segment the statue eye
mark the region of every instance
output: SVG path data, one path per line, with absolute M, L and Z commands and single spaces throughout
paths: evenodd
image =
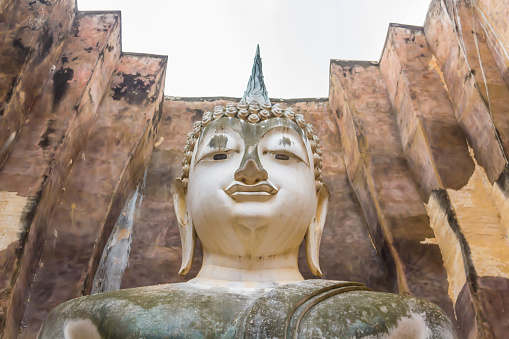
M 219 153 L 221 154 L 215 154 L 213 157 L 214 160 L 222 160 L 227 159 L 227 154 L 223 153 Z
M 289 160 L 289 156 L 285 154 L 276 154 L 275 157 L 275 159 L 280 160 Z

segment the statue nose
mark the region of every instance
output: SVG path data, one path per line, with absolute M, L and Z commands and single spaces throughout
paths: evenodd
M 238 181 L 242 182 L 248 185 L 253 185 L 257 183 L 268 179 L 268 175 L 267 171 L 259 166 L 254 159 L 248 159 L 241 168 L 240 168 L 235 172 L 234 179 Z

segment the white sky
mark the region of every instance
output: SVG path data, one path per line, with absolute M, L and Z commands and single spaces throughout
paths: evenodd
M 328 97 L 329 59 L 378 61 L 384 44 L 388 26 L 390 22 L 423 26 L 430 0 L 260 0 L 256 1 L 236 0 L 122 0 L 78 0 L 78 9 L 83 10 L 122 10 L 122 38 L 124 51 L 168 55 L 168 63 L 165 93 L 172 96 L 204 97 L 213 96 L 241 97 L 246 87 L 251 70 L 256 44 L 260 44 L 265 82 L 270 97 L 279 98 Z

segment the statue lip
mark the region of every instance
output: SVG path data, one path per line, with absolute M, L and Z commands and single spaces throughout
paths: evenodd
M 233 197 L 238 196 L 270 196 L 275 195 L 279 190 L 270 183 L 265 181 L 252 185 L 248 185 L 237 183 L 232 184 L 224 190 L 227 194 Z

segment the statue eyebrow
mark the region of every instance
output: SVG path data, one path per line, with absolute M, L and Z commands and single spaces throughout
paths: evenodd
M 218 134 L 220 135 L 214 135 L 210 140 L 208 144 L 208 147 L 211 148 L 218 148 L 216 149 L 226 148 L 226 147 L 228 140 L 228 136 L 227 136 L 223 134 Z

